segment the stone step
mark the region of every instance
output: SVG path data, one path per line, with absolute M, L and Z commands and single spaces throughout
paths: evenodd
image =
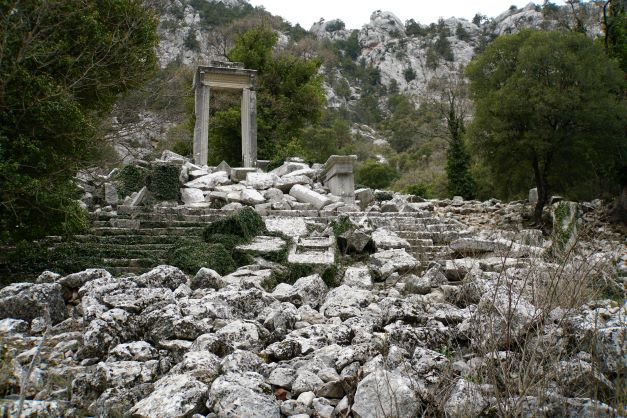
M 160 245 L 158 244 L 167 245 L 172 245 L 177 242 L 180 236 L 166 235 L 138 235 L 128 234 L 126 235 L 78 235 L 73 237 L 74 240 L 78 242 L 89 243 L 97 243 L 103 245 L 114 245 L 118 244 L 125 245 Z
M 146 272 L 151 269 L 148 267 L 141 267 L 119 266 L 107 266 L 101 267 L 106 270 L 110 273 L 115 277 L 122 276 L 128 274 L 134 274 L 138 275 Z
M 194 227 L 177 227 L 155 228 L 145 228 L 133 229 L 109 227 L 97 227 L 90 229 L 94 234 L 102 236 L 107 235 L 111 236 L 116 235 L 163 235 L 186 236 L 202 236 L 204 228 Z
M 155 265 L 155 260 L 146 258 L 102 258 L 102 265 L 114 267 L 129 267 L 146 268 Z

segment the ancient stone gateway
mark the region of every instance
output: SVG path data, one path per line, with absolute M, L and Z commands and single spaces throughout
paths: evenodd
M 256 70 L 244 69 L 243 64 L 217 61 L 213 61 L 207 66 L 198 66 L 194 79 L 193 86 L 195 93 L 195 113 L 196 117 L 193 147 L 194 163 L 201 165 L 206 165 L 208 160 L 208 133 L 210 90 L 242 90 L 241 120 L 242 140 L 242 160 L 244 167 L 255 167 L 257 163 L 257 133 L 256 110 Z

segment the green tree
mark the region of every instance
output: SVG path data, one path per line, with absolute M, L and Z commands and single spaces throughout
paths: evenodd
M 623 72 L 627 72 L 627 16 L 625 2 L 624 0 L 606 0 L 603 4 L 603 17 L 604 39 L 604 46 L 607 54 L 611 57 L 617 59 Z
M 62 0 L 36 0 L 17 2 L 2 0 L 0 4 L 0 123 L 0 239 L 34 238 L 49 234 L 69 233 L 85 225 L 75 200 L 78 191 L 72 180 L 77 170 L 84 167 L 96 156 L 102 142 L 99 128 L 100 117 L 107 115 L 120 94 L 143 83 L 151 74 L 156 62 L 156 16 L 144 7 L 140 0 L 104 0 L 93 2 L 73 2 Z
M 625 106 L 620 97 L 623 82 L 621 72 L 590 39 L 580 33 L 523 31 L 517 34 L 499 37 L 480 55 L 475 57 L 467 68 L 471 91 L 475 101 L 476 112 L 471 127 L 472 139 L 476 150 L 491 171 L 494 182 L 503 196 L 522 195 L 532 181 L 537 186 L 539 199 L 534 212 L 536 222 L 540 221 L 543 208 L 554 191 L 568 192 L 588 199 L 604 191 L 615 192 L 616 182 L 611 180 L 617 169 L 624 163 L 626 148 L 624 136 Z
M 319 120 L 323 110 L 324 96 L 320 77 L 317 73 L 321 63 L 316 59 L 307 59 L 284 53 L 273 53 L 273 48 L 277 41 L 277 35 L 268 27 L 256 27 L 244 33 L 237 38 L 234 48 L 227 54 L 230 60 L 244 63 L 245 67 L 257 70 L 257 99 L 258 153 L 259 158 L 272 160 L 279 156 L 282 149 L 293 140 L 299 137 L 304 127 Z M 241 131 L 240 120 L 233 115 L 239 115 L 239 100 L 225 108 L 216 110 L 210 121 L 210 155 L 216 163 L 223 159 L 233 164 L 238 164 L 241 159 L 239 147 Z
M 356 180 L 358 184 L 377 189 L 382 189 L 390 185 L 398 177 L 398 173 L 395 168 L 386 163 L 380 163 L 374 160 L 366 160 L 358 169 L 356 173 Z
M 471 160 L 466 148 L 465 139 L 466 132 L 465 120 L 470 112 L 471 106 L 468 95 L 468 86 L 461 67 L 447 76 L 435 77 L 427 85 L 428 100 L 435 110 L 446 123 L 444 135 L 448 143 L 446 171 L 447 175 L 447 190 L 450 196 L 461 196 L 467 199 L 475 198 L 476 186 L 469 169 Z

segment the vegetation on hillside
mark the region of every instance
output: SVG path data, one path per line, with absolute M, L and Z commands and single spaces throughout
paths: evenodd
M 0 131 L 0 239 L 36 238 L 46 234 L 61 234 L 79 230 L 85 226 L 84 216 L 75 199 L 79 196 L 71 180 L 78 170 L 101 156 L 105 145 L 98 128 L 102 117 L 108 115 L 112 106 L 121 93 L 141 85 L 150 75 L 156 60 L 155 51 L 157 18 L 139 0 L 84 2 L 77 3 L 59 0 L 47 1 L 34 0 L 25 2 L 0 2 Z

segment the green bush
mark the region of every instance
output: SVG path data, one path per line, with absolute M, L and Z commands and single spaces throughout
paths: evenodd
M 382 189 L 390 185 L 398 176 L 396 169 L 388 164 L 380 163 L 373 160 L 367 160 L 357 171 L 357 182 L 372 188 Z
M 229 251 L 221 244 L 210 244 L 203 242 L 185 242 L 180 245 L 178 245 L 168 258 L 168 264 L 175 266 L 189 274 L 195 274 L 201 267 L 211 268 L 223 276 L 232 272 L 236 269 L 236 265 Z
M 403 189 L 404 193 L 424 198 L 426 198 L 430 196 L 430 187 L 427 185 L 421 183 L 417 183 L 408 186 Z
M 115 177 L 119 184 L 118 189 L 119 198 L 123 198 L 129 196 L 134 192 L 136 192 L 146 185 L 146 180 L 149 173 L 146 168 L 136 165 L 129 164 L 123 167 Z
M 284 270 L 276 270 L 270 278 L 264 283 L 264 287 L 269 291 L 271 291 L 280 283 L 294 284 L 298 279 L 318 273 L 327 286 L 331 287 L 335 287 L 339 286 L 339 268 L 335 265 L 324 267 L 306 264 L 293 264 L 289 263 Z
M 223 219 L 213 222 L 205 228 L 203 235 L 206 242 L 210 242 L 211 238 L 217 235 L 228 235 L 241 237 L 243 242 L 249 241 L 255 236 L 268 233 L 264 222 L 260 215 L 251 207 L 244 207 L 235 214 Z
M 329 224 L 333 230 L 336 237 L 350 230 L 355 228 L 355 226 L 348 216 L 340 216 L 337 220 L 332 220 Z
M 330 33 L 333 32 L 346 29 L 345 28 L 345 24 L 343 21 L 338 19 L 327 23 L 325 27 L 325 30 Z
M 393 199 L 393 193 L 388 191 L 377 191 L 373 194 L 375 194 L 375 200 L 378 202 L 388 201 Z
M 410 68 L 406 68 L 403 73 L 404 75 L 404 77 L 407 82 L 411 82 L 412 80 L 416 79 L 416 72 L 412 69 L 414 68 L 408 67 Z
M 178 166 L 170 164 L 158 164 L 153 166 L 149 179 L 148 188 L 156 199 L 160 201 L 174 201 L 178 200 L 179 190 L 179 181 L 180 169 Z
M 188 157 L 192 157 L 193 153 L 193 145 L 189 140 L 179 139 L 173 143 L 172 147 L 172 151 L 180 155 Z

